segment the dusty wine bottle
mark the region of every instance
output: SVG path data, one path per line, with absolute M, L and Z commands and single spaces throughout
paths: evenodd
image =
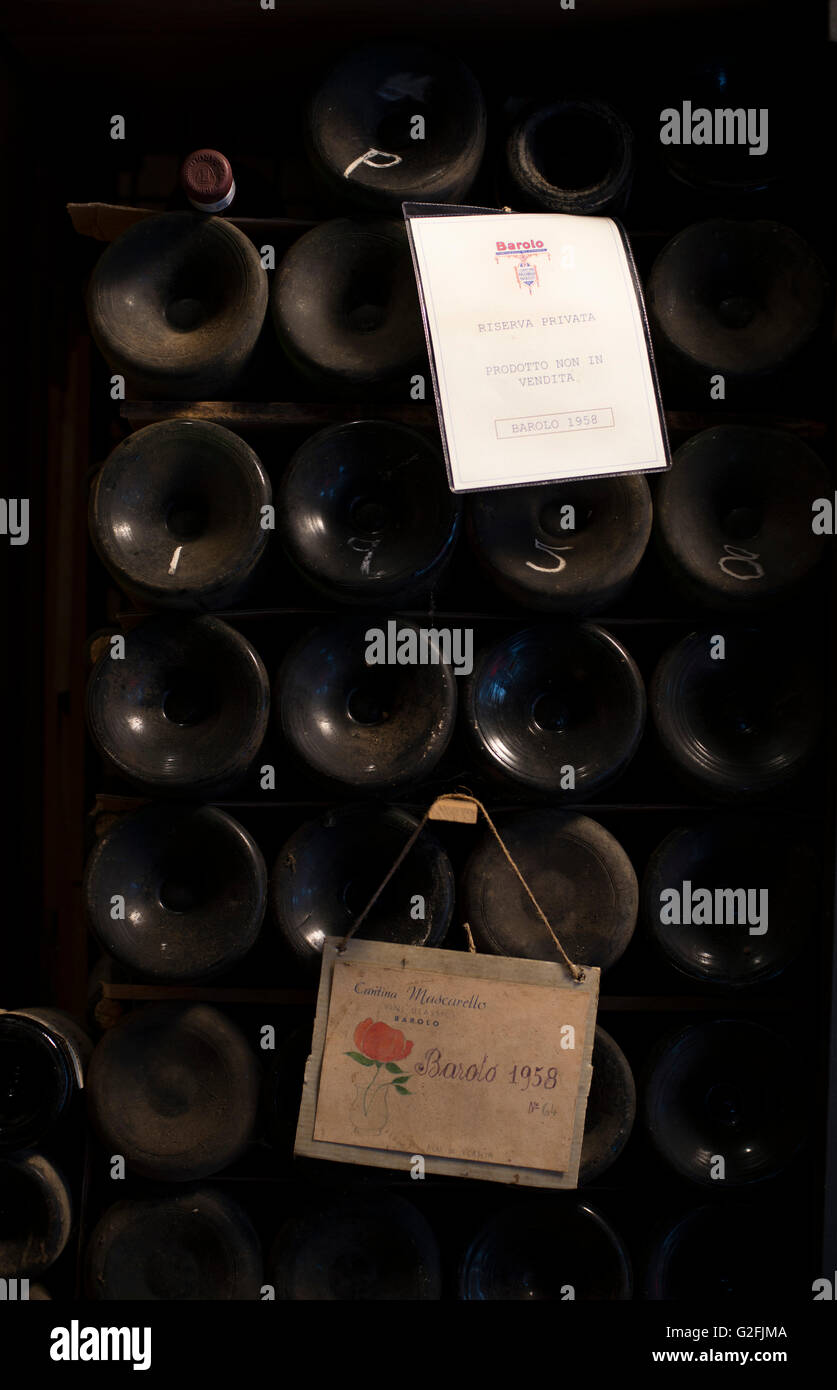
M 91 674 L 87 691 L 87 725 L 96 747 L 116 772 L 153 793 L 187 795 L 200 801 L 243 778 L 259 751 L 267 727 L 270 695 L 269 681 L 260 657 L 241 634 L 215 617 L 151 617 L 124 634 L 122 648 L 108 644 Z
M 400 660 L 377 663 L 378 646 L 384 652 L 387 620 L 372 616 L 331 621 L 304 635 L 287 653 L 277 678 L 274 697 L 279 725 L 289 746 L 300 760 L 329 781 L 378 793 L 408 786 L 428 775 L 444 753 L 453 732 L 457 703 L 456 676 L 440 640 L 411 620 L 398 619 Z M 371 651 L 376 662 L 366 660 Z
M 583 815 L 544 808 L 510 813 L 496 817 L 500 835 L 571 960 L 579 964 L 608 968 L 624 953 L 634 931 L 638 906 L 638 884 L 631 862 L 619 842 L 599 823 Z M 563 958 L 493 835 L 485 833 L 469 857 L 462 878 L 463 912 L 480 950 L 508 956 L 559 961 Z
M 279 341 L 294 366 L 322 389 L 343 394 L 400 387 L 404 401 L 409 399 L 411 373 L 426 360 L 416 283 L 404 224 L 383 220 L 364 222 L 337 218 L 314 227 L 293 244 L 278 267 L 271 292 L 271 312 Z
M 641 894 L 643 917 L 656 945 L 677 969 L 692 979 L 729 988 L 762 983 L 776 975 L 802 948 L 819 910 L 819 862 L 807 826 L 784 818 L 719 814 L 703 824 L 672 830 L 652 854 L 643 876 Z
M 267 275 L 254 244 L 229 221 L 192 212 L 173 212 L 147 218 L 129 227 L 104 251 L 91 276 L 87 301 L 88 317 L 94 341 L 113 372 L 122 375 L 133 392 L 144 397 L 191 400 L 216 398 L 229 389 L 246 366 L 258 338 L 267 307 Z
M 794 97 L 802 98 L 802 92 L 794 93 L 786 64 L 782 65 L 780 84 L 765 90 L 766 65 L 753 64 L 751 51 L 735 51 L 725 44 L 723 51 L 703 55 L 675 69 L 661 64 L 660 77 L 666 89 L 660 96 L 660 147 L 667 168 L 677 181 L 703 194 L 751 195 L 765 189 L 776 178 L 794 147 L 792 125 Z M 796 140 L 803 135 L 798 128 Z
M 260 1242 L 249 1217 L 239 1203 L 222 1191 L 203 1186 L 175 1195 L 120 1201 L 108 1208 L 94 1228 L 87 1245 L 85 1263 L 87 1293 L 90 1298 L 112 1301 L 129 1300 L 258 1300 L 263 1280 L 263 1264 Z
M 196 420 L 159 421 L 135 432 L 114 449 L 102 467 L 90 492 L 89 529 L 97 553 L 119 586 L 138 601 L 151 606 L 203 610 L 228 606 L 246 590 L 264 553 L 270 532 L 261 525 L 273 500 L 270 482 L 255 452 L 233 432 L 215 424 Z
M 717 1019 L 705 1024 L 691 1025 L 661 1040 L 648 1061 L 644 1088 L 644 1121 L 653 1143 L 666 1162 L 690 1181 L 712 1187 L 722 1180 L 724 1186 L 738 1186 L 774 1176 L 789 1164 L 803 1140 L 805 1108 L 797 1071 L 789 1057 L 785 1039 L 758 1024 L 743 1020 Z
M 636 753 L 644 727 L 646 703 L 642 676 L 626 649 L 604 628 L 589 623 L 570 626 L 546 625 L 517 632 L 480 653 L 464 690 L 465 728 L 484 765 L 505 782 L 519 784 L 565 801 L 585 799 L 619 776 Z
M 416 431 L 388 422 L 363 420 L 324 429 L 305 441 L 291 459 L 278 491 L 277 518 L 279 538 L 292 562 L 318 590 L 340 603 L 403 605 L 429 593 L 445 571 L 458 535 L 461 506 L 448 488 L 443 459 L 438 449 Z
M 630 1064 L 615 1040 L 602 1027 L 596 1026 L 592 1059 L 593 1075 L 587 1102 L 579 1175 L 579 1186 L 596 1182 L 615 1162 L 622 1152 L 630 1137 L 636 1114 L 636 1088 Z
M 455 202 L 464 196 L 477 174 L 486 140 L 486 112 L 481 91 L 470 70 L 456 58 L 416 43 L 389 41 L 366 46 L 341 57 L 314 94 L 307 115 L 307 145 L 312 162 L 332 194 L 368 206 L 400 213 L 402 201 Z
M 73 1224 L 72 1196 L 66 1179 L 50 1159 L 37 1151 L 0 1157 L 0 1278 L 37 1278 L 57 1260 L 67 1245 Z
M 623 118 L 607 104 L 598 100 L 570 99 L 528 111 L 517 121 L 507 140 L 505 153 L 507 170 L 516 198 L 523 209 L 542 208 L 551 212 L 589 215 L 622 210 L 628 200 L 633 171 L 633 133 Z
M 714 608 L 747 610 L 796 593 L 824 555 L 823 542 L 812 530 L 812 503 L 819 497 L 828 496 L 832 486 L 825 465 L 800 439 L 781 431 L 753 426 L 717 426 L 694 435 L 675 453 L 671 470 L 658 479 L 655 497 L 655 532 L 658 550 L 686 596 Z
M 524 1204 L 523 1200 L 491 1217 L 473 1239 L 461 1264 L 458 1293 L 463 1300 L 621 1301 L 631 1299 L 633 1282 L 630 1260 L 622 1239 L 597 1211 L 586 1205 L 560 1206 L 553 1198 L 536 1198 Z
M 744 1302 L 762 1297 L 769 1302 L 786 1280 L 788 1270 L 805 1268 L 807 1257 L 802 1248 L 800 1224 L 787 1216 L 771 1201 L 768 1218 L 765 1210 L 729 1204 L 696 1207 L 675 1221 L 655 1244 L 646 1270 L 645 1291 L 646 1299 L 699 1302 L 732 1301 Z
M 779 645 L 758 629 L 749 628 L 719 633 L 709 629 L 691 633 L 662 655 L 651 684 L 650 704 L 660 742 L 676 770 L 692 787 L 720 800 L 760 796 L 790 784 L 811 761 L 819 740 L 823 715 L 820 677 L 809 645 L 787 633 Z
M 301 826 L 282 847 L 274 865 L 270 887 L 273 912 L 283 938 L 297 956 L 311 965 L 319 960 L 325 937 L 343 937 L 382 883 L 406 843 L 419 826 L 417 818 L 402 808 L 368 804 L 339 807 Z M 361 938 L 418 946 L 439 946 L 445 938 L 453 913 L 455 892 L 453 870 L 445 850 L 425 828 L 357 932 Z
M 209 1005 L 165 1003 L 135 1010 L 106 1032 L 94 1050 L 88 1078 L 88 1105 L 91 1121 L 108 1153 L 123 1155 L 128 1167 L 138 1175 L 159 1180 L 184 1181 L 203 1178 L 224 1169 L 240 1156 L 250 1139 L 257 1111 L 259 1080 L 257 1061 L 242 1033 L 224 1014 Z
M 713 373 L 738 380 L 784 369 L 791 363 L 814 334 L 824 315 L 828 298 L 827 274 L 818 257 L 796 232 L 775 222 L 713 219 L 691 225 L 676 235 L 657 256 L 646 286 L 646 303 L 655 347 L 665 353 L 669 364 L 683 371 L 702 374 L 707 382 Z
M 257 939 L 266 907 L 267 871 L 260 849 L 246 829 L 220 808 L 151 805 L 119 820 L 97 841 L 85 868 L 83 893 L 89 922 L 104 950 L 130 970 L 150 980 L 171 981 L 198 980 L 225 972 L 248 953 Z
M 277 1300 L 438 1300 L 441 1296 L 441 1278 L 438 1246 L 429 1224 L 410 1201 L 378 1190 L 369 1196 L 360 1195 L 311 1201 L 306 1209 L 286 1220 L 277 1235 L 269 1261 Z
M 217 215 L 230 208 L 236 193 L 235 181 L 229 160 L 217 150 L 203 148 L 192 152 L 183 162 L 180 171 L 180 184 L 191 205 L 200 212 Z
M 467 522 L 470 543 L 486 572 L 499 588 L 525 607 L 579 616 L 600 610 L 615 601 L 633 577 L 645 550 L 651 530 L 652 508 L 648 483 L 642 474 L 617 478 L 580 481 L 487 492 L 468 499 Z
M 85 1073 L 93 1046 L 84 1031 L 70 1015 L 51 1007 L 0 1011 L 0 1153 L 9 1153 L 39 1146 L 69 1113 L 75 1098 L 83 1088 Z

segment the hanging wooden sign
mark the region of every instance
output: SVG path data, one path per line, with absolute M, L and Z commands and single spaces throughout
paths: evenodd
M 599 985 L 599 970 L 558 963 L 359 940 L 329 939 L 325 942 L 312 1050 L 307 1067 L 295 1147 L 296 1154 L 379 1167 L 409 1169 L 420 1155 L 426 1172 L 545 1187 L 576 1187 L 588 1094 Z M 465 798 L 453 798 L 449 818 L 463 819 Z M 448 818 L 439 802 L 424 819 Z

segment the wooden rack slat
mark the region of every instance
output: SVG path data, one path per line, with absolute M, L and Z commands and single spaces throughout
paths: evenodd
M 436 413 L 432 402 L 385 402 L 366 404 L 334 402 L 178 401 L 126 400 L 120 407 L 121 417 L 134 429 L 159 421 L 179 419 L 206 420 L 235 429 L 274 429 L 294 427 L 318 427 L 361 419 L 381 419 L 422 428 L 436 425 Z M 765 425 L 809 439 L 823 439 L 827 431 L 826 421 L 815 418 L 760 413 L 744 413 L 725 411 L 688 411 L 666 410 L 665 417 L 670 434 L 685 435 L 718 425 Z

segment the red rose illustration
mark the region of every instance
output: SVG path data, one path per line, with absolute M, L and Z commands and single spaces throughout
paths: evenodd
M 375 1022 L 370 1017 L 360 1023 L 355 1030 L 354 1039 L 355 1046 L 364 1056 L 377 1063 L 395 1062 L 405 1059 L 412 1050 L 413 1042 L 405 1040 L 403 1032 L 382 1022 Z

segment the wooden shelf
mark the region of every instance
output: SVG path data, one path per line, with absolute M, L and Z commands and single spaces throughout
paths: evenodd
M 362 419 L 388 420 L 419 428 L 436 427 L 437 417 L 433 402 L 328 403 L 321 402 L 176 401 L 127 400 L 119 407 L 121 416 L 134 430 L 159 421 L 182 419 L 210 421 L 232 429 L 257 430 L 306 427 L 315 428 Z M 670 434 L 685 435 L 718 425 L 766 425 L 789 432 L 805 439 L 823 439 L 828 428 L 824 420 L 766 413 L 743 413 L 718 411 L 665 411 L 666 424 Z

